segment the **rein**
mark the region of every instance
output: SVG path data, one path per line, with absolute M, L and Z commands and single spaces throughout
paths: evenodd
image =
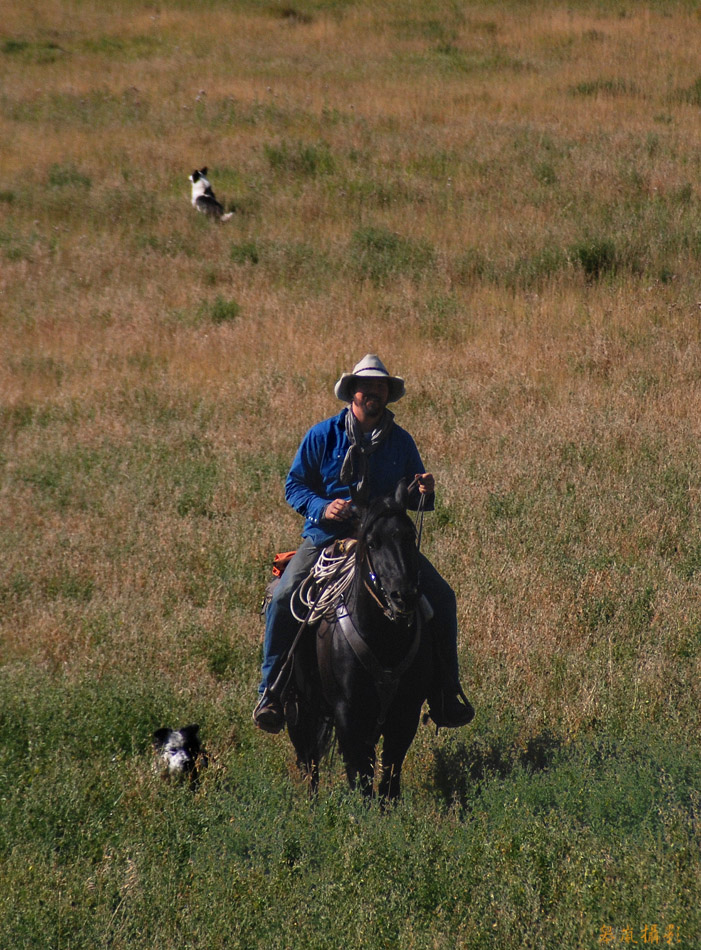
M 392 622 L 395 618 L 394 614 L 389 604 L 385 605 L 375 591 L 372 585 L 377 586 L 381 593 L 385 593 L 379 583 L 375 574 L 371 569 L 369 573 L 370 582 L 369 584 L 367 579 L 363 579 L 363 584 L 368 592 L 375 601 L 381 610 L 384 616 Z
M 425 493 L 420 493 L 417 511 L 417 517 L 415 522 L 417 536 L 417 551 L 420 551 L 422 537 L 425 509 Z M 419 480 L 418 476 L 407 486 L 407 493 L 411 492 L 412 489 L 418 485 Z

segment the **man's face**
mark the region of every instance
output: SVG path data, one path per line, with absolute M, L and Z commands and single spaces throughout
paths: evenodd
M 389 395 L 389 385 L 385 379 L 371 377 L 367 379 L 357 379 L 355 383 L 355 390 L 353 394 L 352 405 L 354 413 L 360 421 L 374 422 L 379 421 L 386 407 Z

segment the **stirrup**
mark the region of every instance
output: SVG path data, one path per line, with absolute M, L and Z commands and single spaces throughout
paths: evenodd
M 271 734 L 278 734 L 284 728 L 285 722 L 285 717 L 284 712 L 278 700 L 267 690 L 266 690 L 256 706 L 253 713 L 252 718 L 255 725 L 262 730 Z
M 428 716 L 423 718 L 425 723 L 430 716 L 437 728 L 456 728 L 464 726 L 470 723 L 474 717 L 475 711 L 459 685 L 456 689 L 448 689 L 444 687 L 439 690 L 436 698 L 437 702 L 429 700 L 429 711 Z

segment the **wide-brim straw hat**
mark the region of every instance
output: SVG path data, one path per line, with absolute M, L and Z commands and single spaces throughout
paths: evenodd
M 342 374 L 335 386 L 334 391 L 337 398 L 345 402 L 351 402 L 355 391 L 353 387 L 356 382 L 363 379 L 374 378 L 384 379 L 388 383 L 389 391 L 388 402 L 397 402 L 405 393 L 405 385 L 403 377 L 391 376 L 379 357 L 373 354 L 367 354 L 361 361 L 354 366 L 352 372 Z

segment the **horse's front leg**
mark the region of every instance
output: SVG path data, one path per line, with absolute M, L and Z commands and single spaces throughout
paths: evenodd
M 401 716 L 396 713 L 397 705 L 391 710 L 384 731 L 384 738 L 381 763 L 381 779 L 379 784 L 378 793 L 383 802 L 390 802 L 398 799 L 401 791 L 401 774 L 404 760 L 416 733 L 420 715 L 420 707 L 416 706 L 403 712 Z
M 318 710 L 311 708 L 302 702 L 298 702 L 293 709 L 293 704 L 287 703 L 286 710 L 288 733 L 296 752 L 298 767 L 307 784 L 310 797 L 315 797 L 319 784 L 319 765 L 323 749 L 320 743 L 320 722 Z
M 367 748 L 342 752 L 346 768 L 346 773 L 349 785 L 353 789 L 359 789 L 367 797 L 372 796 L 375 765 L 375 753 L 374 748 L 370 749 Z
M 349 711 L 345 710 L 341 711 L 336 710 L 336 732 L 339 748 L 345 765 L 347 777 L 350 787 L 360 789 L 364 795 L 368 796 L 372 795 L 376 758 L 374 736 L 358 735 L 358 725 L 357 720 L 350 729 L 349 724 L 355 719 Z
M 319 785 L 319 760 L 311 755 L 308 759 L 303 760 L 298 758 L 297 763 L 299 769 L 307 785 L 310 798 L 315 798 L 317 794 Z

